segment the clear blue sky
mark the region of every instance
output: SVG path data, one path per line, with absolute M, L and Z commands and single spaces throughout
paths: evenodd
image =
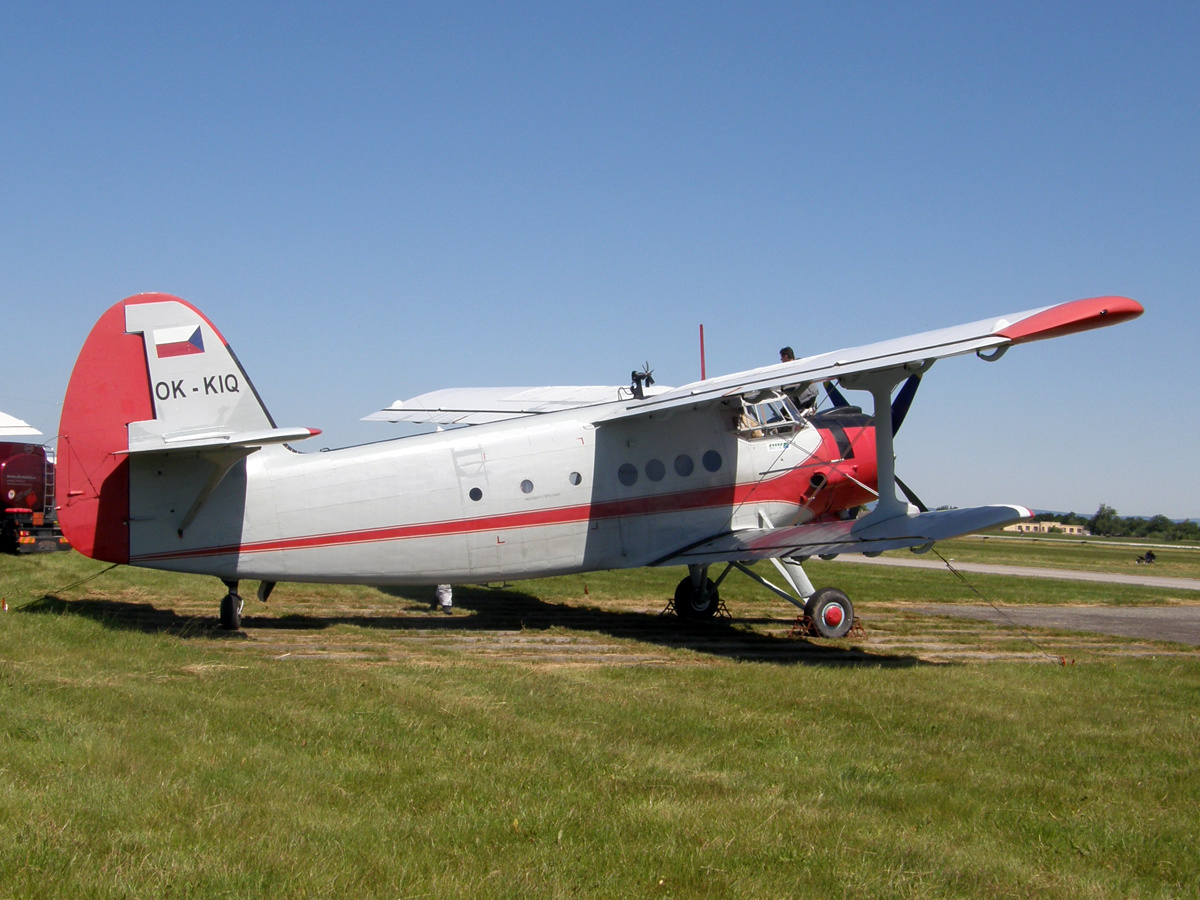
M 449 385 L 620 384 L 646 359 L 667 385 L 698 378 L 697 324 L 705 323 L 710 375 L 771 363 L 785 342 L 804 355 L 1097 294 L 1128 294 L 1146 305 L 1146 316 L 1123 327 L 1017 348 L 994 366 L 969 358 L 940 362 L 929 374 L 897 444 L 900 474 L 932 505 L 1007 502 L 1090 513 L 1103 501 L 1125 514 L 1200 516 L 1200 376 L 1196 367 L 1200 276 L 1200 4 L 1003 4 L 316 4 L 8 3 L 0 11 L 0 291 L 5 324 L 0 408 L 53 434 L 71 364 L 92 322 L 112 303 L 140 290 L 172 291 L 201 307 L 231 342 L 279 424 L 323 427 L 310 449 L 391 437 L 395 427 L 357 420 L 394 400 Z

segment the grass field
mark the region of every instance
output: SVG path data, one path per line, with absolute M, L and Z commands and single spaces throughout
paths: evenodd
M 1079 635 L 1038 634 L 1043 649 L 1077 659 L 1074 666 L 1051 665 L 1016 631 L 913 614 L 913 605 L 976 599 L 946 573 L 813 563 L 813 581 L 847 586 L 868 626 L 866 641 L 822 642 L 786 638 L 790 613 L 745 579 L 729 579 L 723 593 L 735 619 L 694 628 L 657 615 L 680 573 L 646 570 L 456 590 L 455 617 L 427 612 L 428 591 L 281 584 L 268 607 L 248 599 L 245 633 L 230 636 L 215 629 L 216 580 L 120 568 L 70 590 L 60 589 L 104 568 L 75 554 L 0 559 L 0 590 L 11 606 L 0 629 L 0 897 L 1200 897 L 1200 653 L 1177 646 Z M 973 579 L 1003 602 L 1038 602 L 1163 603 L 1173 599 L 1150 589 L 984 577 Z

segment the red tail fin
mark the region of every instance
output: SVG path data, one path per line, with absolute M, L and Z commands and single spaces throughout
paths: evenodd
M 124 563 L 129 560 L 129 462 L 123 452 L 129 447 L 127 424 L 154 418 L 154 412 L 142 334 L 126 334 L 125 300 L 111 307 L 93 327 L 77 359 L 64 400 L 59 429 L 57 489 L 58 516 L 62 530 L 74 548 L 94 559 Z M 136 299 L 174 300 L 168 295 L 145 295 Z

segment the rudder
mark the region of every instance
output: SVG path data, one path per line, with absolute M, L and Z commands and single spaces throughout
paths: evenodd
M 124 563 L 129 562 L 129 453 L 171 449 L 173 441 L 202 440 L 206 435 L 221 432 L 252 432 L 273 429 L 274 424 L 224 338 L 200 311 L 182 299 L 166 294 L 141 294 L 126 299 L 109 308 L 92 329 L 77 359 L 64 400 L 59 429 L 57 501 L 60 524 L 69 541 L 84 554 L 95 559 Z

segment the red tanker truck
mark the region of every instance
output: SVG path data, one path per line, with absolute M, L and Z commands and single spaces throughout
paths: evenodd
M 44 552 L 70 548 L 57 525 L 55 510 L 55 465 L 52 451 L 40 444 L 0 441 L 0 507 L 3 511 L 0 521 L 0 552 L 14 553 Z

